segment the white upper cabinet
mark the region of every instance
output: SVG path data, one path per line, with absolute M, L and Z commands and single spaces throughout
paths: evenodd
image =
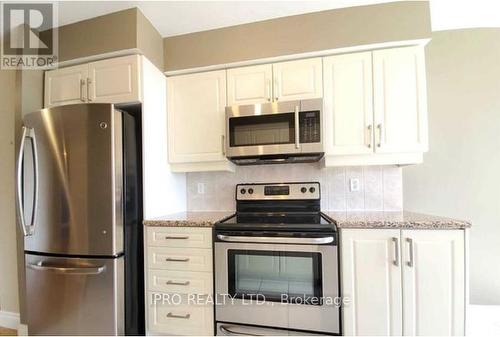
M 403 269 L 404 326 L 404 335 L 412 336 L 441 335 L 451 336 L 464 335 L 465 329 L 464 324 L 465 316 L 465 285 L 464 234 L 462 230 L 402 230 L 404 264 Z
M 168 105 L 167 109 L 168 113 L 169 160 L 172 165 L 172 169 L 176 171 L 193 171 L 200 170 L 205 171 L 222 169 L 220 164 L 228 164 L 225 154 L 224 142 L 225 128 L 226 84 L 226 74 L 224 70 L 177 76 L 168 78 L 167 89 Z
M 45 73 L 45 81 L 44 106 L 47 108 L 55 106 L 79 103 L 125 103 L 138 102 L 142 101 L 142 96 L 140 90 L 140 83 L 141 79 L 140 70 L 140 55 L 131 55 L 122 57 L 114 58 L 70 67 L 47 71 Z
M 68 104 L 73 104 L 85 102 L 87 101 L 86 83 L 88 76 L 88 65 L 84 64 L 45 72 L 45 81 L 44 104 L 45 107 L 49 107 Z
M 228 90 L 228 105 L 234 105 L 257 104 L 277 101 L 306 99 L 322 97 L 323 92 L 322 75 L 322 62 L 321 58 L 308 59 L 254 66 L 245 67 L 230 69 L 227 72 Z
M 314 58 L 312 59 L 307 59 L 294 61 L 284 62 L 273 64 L 273 95 L 274 101 L 283 101 L 304 99 L 321 98 L 323 95 L 322 62 L 321 58 Z
M 401 282 L 401 269 L 399 245 L 400 230 L 394 229 L 342 229 L 341 234 L 342 297 L 350 299 L 350 303 L 343 308 L 343 335 L 402 335 L 402 305 Z
M 256 104 L 270 102 L 272 99 L 272 67 L 271 63 L 266 65 L 262 65 L 238 68 L 231 69 L 227 70 L 227 86 L 228 92 L 227 97 L 228 101 L 228 105 L 237 105 Z
M 373 153 L 373 138 L 372 75 L 372 60 L 371 52 L 358 53 L 327 57 L 323 61 L 324 103 L 324 114 L 323 118 L 325 137 L 324 135 L 325 152 L 329 155 L 339 155 L 368 154 Z
M 89 94 L 88 101 L 96 103 L 117 103 L 138 101 L 140 96 L 139 92 L 140 87 L 139 55 L 131 55 L 131 56 L 116 58 L 90 63 L 89 67 L 88 90 Z
M 408 47 L 373 51 L 374 104 L 376 133 L 376 151 L 382 153 L 419 152 L 427 151 L 427 111 L 424 50 L 420 47 Z

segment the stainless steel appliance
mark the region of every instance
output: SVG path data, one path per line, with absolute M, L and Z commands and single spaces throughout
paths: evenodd
M 313 333 L 340 334 L 340 309 L 334 302 L 339 299 L 338 238 L 335 222 L 320 212 L 320 183 L 281 183 L 277 184 L 244 184 L 236 186 L 237 213 L 215 225 L 215 289 L 220 299 L 216 304 L 217 334 L 267 335 L 271 334 L 286 335 L 295 331 Z
M 79 104 L 46 109 L 25 115 L 17 166 L 17 193 L 18 221 L 24 233 L 27 303 L 27 322 L 29 335 L 97 335 L 144 334 L 144 300 L 143 269 L 140 126 L 138 116 L 116 109 L 110 104 Z
M 323 157 L 324 153 L 322 139 L 322 109 L 323 103 L 322 99 L 308 99 L 310 100 L 289 101 L 250 105 L 230 106 L 226 107 L 226 156 L 235 163 L 240 165 L 286 163 L 309 162 L 317 161 Z

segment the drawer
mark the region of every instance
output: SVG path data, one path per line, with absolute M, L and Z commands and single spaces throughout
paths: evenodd
M 178 271 L 195 271 L 212 272 L 212 249 L 187 248 L 148 247 L 148 267 L 154 269 L 160 269 Z
M 209 272 L 173 271 L 169 270 L 164 270 L 148 269 L 148 290 L 157 292 L 187 294 L 205 294 L 209 295 L 213 293 L 213 274 Z
M 210 228 L 175 227 L 147 227 L 147 245 L 150 246 L 172 247 L 195 248 L 212 248 L 212 229 Z
M 148 313 L 148 334 L 152 333 L 170 335 L 190 335 L 194 336 L 201 335 L 213 335 L 213 323 L 214 319 L 213 312 L 213 305 L 207 305 L 171 304 L 164 304 L 162 301 L 154 302 L 150 293 L 150 302 Z

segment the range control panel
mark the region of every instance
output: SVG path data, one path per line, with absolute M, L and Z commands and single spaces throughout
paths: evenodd
M 312 183 L 281 183 L 259 184 L 240 184 L 236 186 L 236 199 L 239 200 L 320 200 L 320 185 L 317 181 Z

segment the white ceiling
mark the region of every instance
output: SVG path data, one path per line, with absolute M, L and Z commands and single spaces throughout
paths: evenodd
M 144 14 L 158 30 L 163 37 L 183 34 L 286 16 L 332 9 L 388 2 L 392 0 L 314 0 L 304 1 L 297 0 L 293 1 L 64 1 L 58 2 L 59 20 L 58 25 L 60 26 L 132 7 L 139 7 Z M 442 30 L 475 27 L 500 27 L 500 1 L 496 0 L 430 0 L 432 25 L 433 30 Z

